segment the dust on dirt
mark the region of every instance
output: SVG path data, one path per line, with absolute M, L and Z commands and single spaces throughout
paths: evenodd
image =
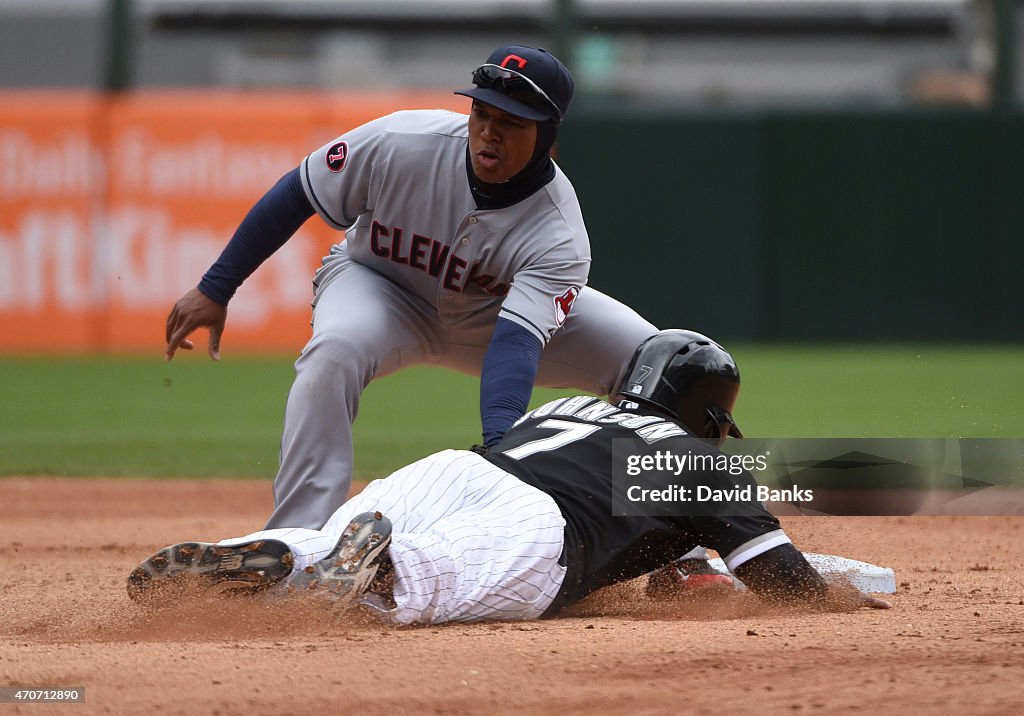
M 1024 517 L 783 518 L 783 525 L 799 547 L 894 567 L 900 585 L 890 610 L 851 609 L 816 614 L 766 604 L 748 593 L 734 593 L 709 602 L 650 601 L 639 580 L 602 591 L 556 620 L 393 628 L 354 612 L 341 619 L 320 605 L 270 599 L 185 600 L 158 609 L 129 601 L 124 583 L 132 568 L 162 546 L 187 540 L 212 541 L 256 530 L 271 507 L 268 482 L 12 478 L 0 480 L 0 686 L 86 687 L 84 705 L 0 705 L 10 713 L 198 713 L 245 714 L 359 711 L 379 713 L 801 713 L 1016 714 L 1024 708 Z

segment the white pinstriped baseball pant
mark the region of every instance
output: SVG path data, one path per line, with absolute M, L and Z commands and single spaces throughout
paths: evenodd
M 320 531 L 301 528 L 270 529 L 221 542 L 225 545 L 267 537 L 287 543 L 296 557 L 294 570 L 300 570 L 326 556 L 354 515 L 378 510 L 391 520 L 393 528 L 390 556 L 395 568 L 395 608 L 386 614 L 392 624 L 437 623 L 456 621 L 537 619 L 556 596 L 567 570 L 558 562 L 563 549 L 565 521 L 552 497 L 523 482 L 470 451 L 448 450 L 429 456 L 372 483 L 338 509 Z

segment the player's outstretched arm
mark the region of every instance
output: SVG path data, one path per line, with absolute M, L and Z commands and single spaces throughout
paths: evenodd
M 215 360 L 219 360 L 220 339 L 225 325 L 228 303 L 239 286 L 269 257 L 289 240 L 307 219 L 313 215 L 314 210 L 302 187 L 298 167 L 285 174 L 250 210 L 217 260 L 204 275 L 197 288 L 190 291 L 178 300 L 168 316 L 166 330 L 167 349 L 164 357 L 170 361 L 178 348 L 189 350 L 194 346 L 186 337 L 199 327 L 210 327 L 209 354 Z
M 859 593 L 837 594 L 808 562 L 801 552 L 792 545 L 787 543 L 764 552 L 736 567 L 733 572 L 758 596 L 771 601 L 786 603 L 803 603 L 824 610 L 840 609 L 846 607 L 856 607 L 887 608 L 891 606 L 888 602 Z
M 167 319 L 165 333 L 167 344 L 165 359 L 170 361 L 178 348 L 190 350 L 195 346 L 188 336 L 197 329 L 204 327 L 209 329 L 208 349 L 210 357 L 214 360 L 220 360 L 220 339 L 226 323 L 227 307 L 216 302 L 204 295 L 197 287 L 187 293 L 175 303 Z
M 487 352 L 484 358 L 481 375 L 480 400 L 481 420 L 485 447 L 495 445 L 514 422 L 525 413 L 528 406 L 538 367 L 538 363 L 543 346 L 537 337 L 521 326 L 507 319 L 499 317 Z

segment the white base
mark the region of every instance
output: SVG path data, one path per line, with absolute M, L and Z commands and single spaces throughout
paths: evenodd
M 853 586 L 866 593 L 885 593 L 890 594 L 896 592 L 895 570 L 864 562 L 828 554 L 804 553 L 805 558 L 821 575 L 827 578 L 832 575 L 845 576 Z M 708 562 L 718 570 L 729 573 L 722 558 L 713 558 Z M 737 588 L 744 589 L 747 588 L 737 577 L 733 576 Z

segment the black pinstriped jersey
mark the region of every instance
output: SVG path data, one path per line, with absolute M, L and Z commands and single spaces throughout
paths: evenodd
M 773 532 L 783 536 L 778 520 L 757 501 L 744 504 L 739 517 L 735 511 L 729 516 L 664 514 L 640 516 L 616 516 L 613 501 L 613 447 L 641 456 L 667 451 L 692 451 L 696 443 L 706 454 L 722 456 L 715 448 L 693 439 L 679 423 L 658 414 L 621 409 L 592 396 L 576 396 L 550 402 L 524 415 L 485 456 L 489 461 L 553 497 L 566 520 L 565 562 L 568 572 L 558 596 L 545 615 L 551 615 L 601 587 L 640 576 L 674 560 L 699 544 L 717 551 L 723 558 Z M 756 484 L 748 471 L 737 475 L 718 470 L 683 473 L 681 479 L 720 488 Z

